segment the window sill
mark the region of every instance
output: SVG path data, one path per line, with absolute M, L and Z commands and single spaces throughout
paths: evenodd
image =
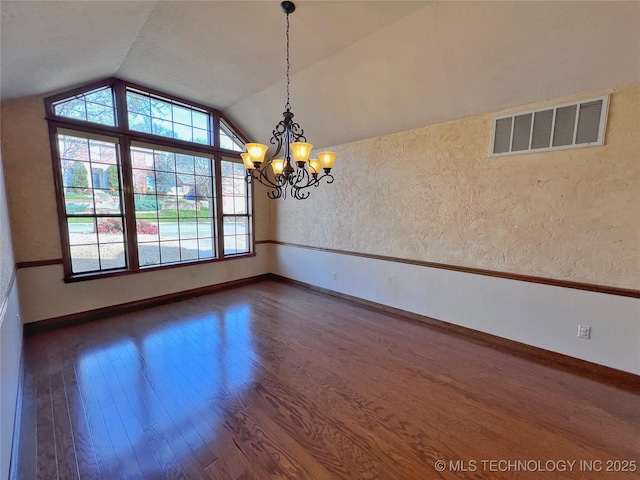
M 75 274 L 64 278 L 64 283 L 74 283 L 88 280 L 101 279 L 120 276 L 137 274 L 162 270 L 184 267 L 215 263 L 238 259 L 254 257 L 257 255 L 254 251 L 249 253 L 230 255 L 223 258 L 219 258 L 204 260 L 149 266 L 141 267 L 135 270 L 131 269 L 111 270 L 103 272 L 95 272 Z

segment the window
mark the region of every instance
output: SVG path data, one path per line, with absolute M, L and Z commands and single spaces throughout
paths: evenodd
M 205 111 L 198 109 L 170 100 L 128 88 L 126 96 L 129 128 L 135 131 L 144 132 L 185 141 L 208 145 L 212 144 L 213 137 L 211 129 L 211 116 Z
M 115 140 L 97 140 L 59 132 L 57 137 L 64 196 L 64 203 L 72 269 L 76 273 L 124 268 L 126 264 L 124 242 L 124 220 L 122 204 L 122 194 L 118 145 Z
M 220 122 L 220 144 L 221 148 L 234 151 L 240 152 L 244 152 L 244 142 L 242 140 L 227 123 L 222 120 Z
M 137 222 L 138 250 L 140 266 L 156 265 L 184 261 L 215 258 L 216 249 L 215 234 L 215 199 L 213 195 L 215 182 L 212 159 L 198 155 L 171 152 L 158 148 L 132 147 L 131 154 L 136 218 Z
M 68 281 L 112 274 L 119 274 L 196 262 L 217 261 L 253 253 L 252 215 L 252 194 L 240 156 L 229 152 L 240 151 L 247 139 L 225 120 L 221 112 L 203 106 L 195 105 L 115 79 L 45 99 L 52 136 L 54 168 L 57 178 L 61 233 L 64 250 L 65 275 Z M 217 130 L 221 138 L 214 138 Z
M 494 119 L 492 131 L 490 156 L 505 155 L 599 145 L 603 145 L 608 104 L 608 96 L 578 102 L 501 117 Z
M 54 103 L 53 107 L 55 115 L 75 119 L 111 126 L 115 126 L 115 112 L 112 88 L 104 87 L 88 93 L 79 95 Z
M 224 249 L 225 255 L 235 255 L 249 252 L 250 240 L 249 236 L 250 228 L 250 211 L 251 199 L 249 195 L 248 186 L 245 180 L 245 171 L 243 165 L 226 159 L 221 162 L 222 180 L 223 223 Z

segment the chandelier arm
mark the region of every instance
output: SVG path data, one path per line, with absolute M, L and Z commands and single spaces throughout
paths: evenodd
M 326 184 L 331 184 L 334 182 L 334 178 L 332 174 L 328 173 L 326 173 L 324 174 L 318 178 L 318 183 L 319 185 L 319 181 L 323 179 L 326 179 Z
M 267 193 L 268 198 L 273 199 L 281 198 L 286 199 L 286 195 L 287 183 L 283 176 L 277 174 L 274 179 L 270 179 L 268 167 L 271 162 L 270 161 L 259 169 L 250 170 L 251 173 L 247 175 L 246 180 L 253 179 L 265 186 L 272 189 L 271 191 Z
M 315 182 L 310 173 L 304 168 L 298 168 L 296 177 L 295 182 L 292 183 L 292 188 L 298 191 L 307 188 Z
M 248 171 L 251 173 L 248 173 L 245 180 L 249 183 L 249 179 L 253 179 L 266 186 L 272 188 L 281 188 L 281 185 L 276 180 L 275 182 L 270 179 L 268 175 L 263 172 L 264 166 L 259 169 L 255 169 Z
M 311 174 L 305 169 L 301 168 L 298 172 L 297 178 L 295 183 L 291 185 L 291 188 L 294 198 L 301 200 L 308 198 L 310 196 L 310 192 L 304 190 L 308 188 L 317 184 L 317 180 L 313 178 Z
M 271 144 L 276 146 L 276 149 L 272 157 L 276 157 L 282 149 L 282 138 L 286 132 L 286 124 L 284 119 L 277 124 L 272 133 L 272 136 L 270 140 Z
M 271 143 L 275 145 L 276 145 L 276 149 L 272 157 L 272 159 L 276 157 L 280 152 L 282 149 L 282 143 L 279 139 L 275 144 L 272 139 Z
M 273 189 L 271 191 L 267 192 L 267 196 L 271 199 L 276 199 L 282 197 L 282 186 L 278 184 L 273 182 L 268 176 L 261 171 L 257 171 L 259 175 L 251 175 L 251 178 L 256 180 L 263 185 Z
M 292 123 L 291 126 L 291 134 L 293 141 L 300 142 L 306 142 L 307 140 L 305 136 L 304 135 L 304 130 L 302 129 L 298 123 Z
M 298 185 L 301 182 L 307 177 L 307 182 L 310 180 L 310 176 L 308 172 L 305 168 L 298 168 L 297 171 L 296 175 L 296 179 L 294 185 Z
M 330 184 L 334 182 L 334 177 L 329 173 L 324 173 L 316 179 L 309 178 L 309 180 L 306 185 L 297 186 L 297 184 L 292 186 L 297 192 L 301 192 L 312 187 L 317 187 L 320 185 L 320 181 L 324 179 L 327 184 Z M 300 199 L 298 195 L 296 195 L 296 198 Z
M 298 200 L 303 200 L 309 197 L 310 196 L 310 192 L 305 192 L 301 189 L 292 188 L 292 193 L 294 198 Z
M 269 199 L 277 199 L 281 197 L 282 197 L 282 189 L 280 188 L 278 188 L 266 193 Z

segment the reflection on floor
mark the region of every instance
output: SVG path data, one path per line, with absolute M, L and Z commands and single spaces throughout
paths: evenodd
M 640 460 L 640 393 L 632 387 L 617 387 L 596 378 L 523 359 L 441 331 L 339 299 L 276 282 L 263 283 L 38 335 L 25 340 L 25 386 L 17 466 L 19 479 L 258 479 L 275 478 L 306 479 L 559 478 L 604 479 L 604 471 L 584 471 L 596 460 Z M 635 478 L 631 472 L 618 472 L 613 479 Z M 567 471 L 549 472 L 551 465 Z

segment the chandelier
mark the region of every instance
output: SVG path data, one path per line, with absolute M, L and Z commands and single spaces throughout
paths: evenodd
M 275 146 L 275 151 L 272 157 L 264 161 L 269 146 L 257 143 L 249 143 L 245 145 L 247 152 L 241 154 L 246 170 L 246 178 L 247 184 L 254 180 L 272 189 L 267 194 L 270 199 L 286 198 L 288 194 L 294 198 L 302 200 L 308 198 L 310 194 L 309 188 L 319 186 L 322 179 L 327 183 L 333 183 L 334 179 L 330 172 L 334 165 L 337 153 L 329 151 L 317 152 L 317 158 L 309 158 L 313 146 L 307 142 L 303 129 L 293 121 L 294 114 L 291 110 L 290 99 L 289 23 L 289 15 L 295 11 L 295 3 L 288 1 L 282 1 L 281 8 L 286 15 L 286 82 L 287 98 L 283 119 L 276 126 L 272 133 L 270 143 Z

